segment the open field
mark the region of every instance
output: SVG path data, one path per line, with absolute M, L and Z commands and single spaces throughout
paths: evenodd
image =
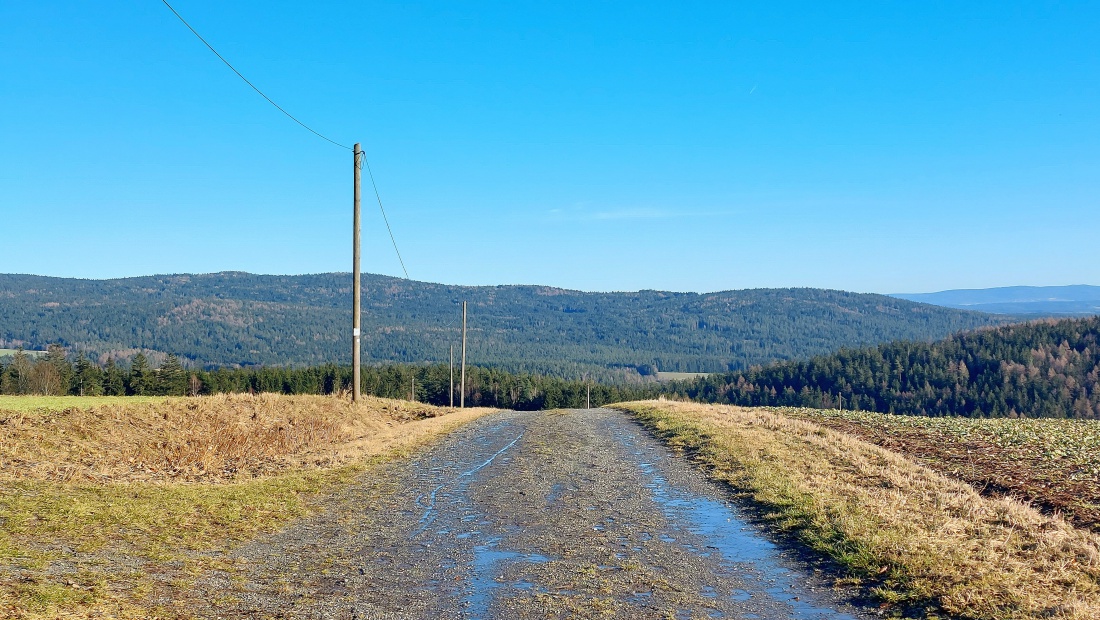
M 784 415 L 808 420 L 855 436 L 867 441 L 918 460 L 935 470 L 966 481 L 988 496 L 1009 496 L 1032 504 L 1048 513 L 1058 513 L 1076 525 L 1100 532 L 1100 420 L 934 418 L 849 411 L 806 409 L 774 409 Z
M 48 396 L 34 395 L 22 396 L 0 395 L 0 411 L 9 412 L 29 412 L 40 410 L 57 412 L 69 409 L 88 409 L 104 405 L 132 405 L 167 401 L 166 397 L 159 396 Z
M 658 371 L 657 376 L 659 381 L 690 380 L 707 376 L 712 373 L 700 372 L 670 372 Z
M 8 356 L 13 356 L 20 350 L 14 349 L 0 348 L 0 358 Z M 30 357 L 37 357 L 46 354 L 46 351 L 24 350 L 24 353 Z
M 659 401 L 614 405 L 630 413 L 673 446 L 689 453 L 715 477 L 762 508 L 764 518 L 837 561 L 850 576 L 848 581 L 862 586 L 886 605 L 931 617 L 946 616 L 982 620 L 1038 618 L 1100 618 L 1100 537 L 1009 498 L 983 498 L 975 489 L 900 455 L 824 426 L 773 411 Z
M 59 399 L 16 397 L 0 400 L 0 615 L 14 618 L 83 617 L 106 613 L 124 617 L 150 617 L 149 599 L 165 588 L 182 588 L 207 570 L 220 569 L 217 553 L 310 513 L 319 498 L 371 467 L 492 410 L 470 409 L 458 412 L 408 402 L 370 399 L 358 406 L 337 397 L 236 396 L 190 398 Z

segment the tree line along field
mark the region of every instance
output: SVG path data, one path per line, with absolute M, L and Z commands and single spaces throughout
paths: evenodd
M 60 346 L 52 345 L 46 354 L 35 360 L 18 352 L 7 365 L 0 363 L 0 394 L 56 396 L 194 396 L 232 393 L 302 395 L 329 395 L 349 392 L 352 380 L 352 370 L 349 366 L 325 365 L 300 368 L 264 367 L 255 368 L 185 369 L 175 356 L 169 355 L 157 369 L 139 352 L 128 365 L 118 365 L 111 359 L 103 366 L 93 363 L 84 356 L 77 356 L 75 362 Z M 661 388 L 656 384 L 610 384 L 561 379 L 556 377 L 514 373 L 491 368 L 466 366 L 466 406 L 525 410 L 580 407 L 656 396 Z M 423 402 L 439 406 L 451 404 L 451 369 L 445 365 L 391 364 L 361 368 L 361 389 L 366 395 Z M 455 406 L 460 403 L 460 373 L 456 366 L 453 377 Z
M 664 384 L 592 383 L 593 403 L 640 399 L 662 394 L 699 401 L 754 406 L 833 408 L 926 416 L 1100 418 L 1100 316 L 1084 319 L 1046 320 L 962 333 L 934 343 L 902 341 L 860 349 L 848 349 L 826 356 Z M 110 359 L 102 367 L 79 354 L 74 361 L 61 347 L 54 345 L 36 360 L 18 353 L 6 365 L 0 362 L 0 394 L 191 395 L 233 392 L 300 394 L 334 394 L 350 388 L 351 368 L 339 366 L 184 369 L 177 357 L 169 355 L 159 368 L 153 368 L 143 353 L 137 353 L 125 368 Z M 524 409 L 584 406 L 589 388 L 588 382 L 481 367 L 467 367 L 467 403 L 478 405 Z M 450 401 L 450 371 L 446 365 L 373 365 L 365 368 L 361 387 L 367 394 L 447 405 Z
M 699 294 L 655 291 L 592 293 L 537 286 L 466 287 L 427 283 L 364 274 L 363 281 L 363 356 L 366 363 L 437 363 L 447 361 L 449 345 L 458 343 L 461 301 L 469 301 L 469 361 L 505 370 L 573 378 L 586 373 L 610 380 L 638 379 L 639 372 L 716 372 L 832 352 L 843 346 L 854 347 L 900 339 L 931 340 L 962 330 L 1007 322 L 1006 317 L 933 306 L 887 297 L 818 289 L 760 289 Z M 45 349 L 47 344 L 59 344 L 71 351 L 83 351 L 102 365 L 111 357 L 125 361 L 141 350 L 158 364 L 171 353 L 192 367 L 319 365 L 348 357 L 347 329 L 351 304 L 350 274 L 263 276 L 243 272 L 98 280 L 84 280 L 0 274 L 0 346 Z

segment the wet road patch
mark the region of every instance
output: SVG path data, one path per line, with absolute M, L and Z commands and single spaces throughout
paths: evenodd
M 247 568 L 242 576 L 198 584 L 199 589 L 227 588 L 235 592 L 232 602 L 209 609 L 222 617 L 271 614 L 305 618 L 552 618 L 556 617 L 693 618 L 736 618 L 846 620 L 869 617 L 824 588 L 739 516 L 722 491 L 623 414 L 605 409 L 552 414 L 506 412 L 473 422 L 422 453 L 372 472 L 360 485 L 331 500 L 327 512 L 239 550 L 234 560 Z

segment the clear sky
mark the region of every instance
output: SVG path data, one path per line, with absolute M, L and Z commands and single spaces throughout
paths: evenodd
M 781 286 L 817 286 L 868 292 L 913 292 L 1008 285 L 1100 284 L 1100 2 L 1044 2 L 531 2 L 397 3 L 174 0 L 174 7 L 253 82 L 293 114 L 341 143 L 364 143 L 411 278 L 457 284 L 533 283 L 591 290 L 664 289 L 698 291 Z M 215 58 L 158 0 L 99 1 L 0 2 L 0 271 L 95 278 L 179 272 L 303 273 L 350 270 L 351 154 L 309 134 L 262 100 Z M 363 271 L 401 275 L 376 205 L 365 199 Z

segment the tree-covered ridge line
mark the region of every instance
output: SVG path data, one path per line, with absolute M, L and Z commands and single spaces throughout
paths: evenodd
M 669 390 L 695 400 L 751 406 L 788 406 L 861 409 L 868 411 L 926 416 L 1100 418 L 1100 316 L 1082 319 L 1046 320 L 973 331 L 932 343 L 899 341 L 873 347 L 850 349 L 804 361 L 788 362 L 707 377 L 673 386 Z
M 637 370 L 708 372 L 736 369 L 898 339 L 934 340 L 962 330 L 1007 322 L 1008 318 L 920 304 L 884 296 L 815 289 L 759 289 L 702 294 L 643 291 L 624 293 L 591 293 L 536 286 L 465 287 L 418 282 L 364 274 L 363 351 L 365 363 L 445 363 L 451 344 L 457 342 L 459 302 L 469 300 L 469 359 L 478 364 L 516 372 L 576 377 L 588 372 L 607 380 L 637 379 Z M 42 348 L 57 343 L 72 351 L 83 351 L 103 365 L 109 357 L 128 359 L 140 351 L 160 362 L 169 353 L 179 356 L 185 367 L 314 365 L 343 362 L 347 357 L 351 295 L 349 274 L 270 276 L 230 272 L 214 274 L 155 276 L 109 280 L 85 280 L 0 274 L 0 347 Z
M 73 361 L 60 346 L 52 345 L 45 356 L 35 358 L 18 351 L 7 364 L 0 362 L 0 394 L 26 394 L 94 396 L 104 395 L 175 396 L 232 393 L 336 394 L 348 392 L 353 382 L 350 366 L 325 365 L 299 368 L 273 367 L 225 368 L 211 370 L 185 369 L 176 356 L 168 355 L 160 367 L 153 367 L 143 353 L 138 353 L 128 365 L 119 365 L 111 358 L 101 366 L 78 354 Z M 655 384 L 639 385 L 613 385 L 528 374 L 511 373 L 491 368 L 466 366 L 466 405 L 528 410 L 586 406 L 590 389 L 592 405 L 655 397 L 661 388 Z M 414 400 L 440 406 L 450 406 L 451 376 L 448 365 L 392 365 L 362 367 L 361 387 L 364 394 L 381 397 Z M 454 404 L 460 403 L 459 373 L 455 370 Z

